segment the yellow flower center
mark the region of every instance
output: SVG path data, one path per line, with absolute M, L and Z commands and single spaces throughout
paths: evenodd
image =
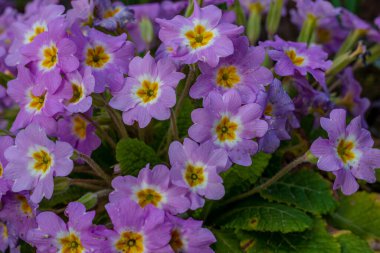
M 44 69 L 48 69 L 49 70 L 55 67 L 58 62 L 58 49 L 53 43 L 52 45 L 43 49 L 43 58 L 40 64 Z
M 327 29 L 322 28 L 318 28 L 317 31 L 316 36 L 317 34 L 317 42 L 323 44 L 330 42 L 332 38 L 332 36 L 331 32 Z
M 290 49 L 284 52 L 286 53 L 286 54 L 290 59 L 293 63 L 293 64 L 297 66 L 301 66 L 304 62 L 305 58 L 297 55 L 296 51 L 294 49 Z
M 46 96 L 46 92 L 39 96 L 37 96 L 33 95 L 32 91 L 29 92 L 30 101 L 28 105 L 28 107 L 34 110 L 39 111 L 44 107 L 45 103 Z
M 184 252 L 184 244 L 181 238 L 181 234 L 179 230 L 177 229 L 173 229 L 171 233 L 171 239 L 169 243 L 172 249 L 177 253 Z
M 79 84 L 73 83 L 72 84 L 72 89 L 73 93 L 72 97 L 69 101 L 69 102 L 75 104 L 73 103 L 78 103 L 82 98 L 84 94 L 83 86 Z
M 231 65 L 232 66 L 228 66 L 220 67 L 217 73 L 216 80 L 217 85 L 222 87 L 225 88 L 232 88 L 237 84 L 240 82 L 240 77 L 239 75 L 236 67 Z
M 53 160 L 50 154 L 46 151 L 42 149 L 32 154 L 32 158 L 34 159 L 34 163 L 33 168 L 35 170 L 38 172 L 42 172 L 44 174 L 51 168 L 53 161 Z
M 147 103 L 151 102 L 157 98 L 158 96 L 159 86 L 158 82 L 152 82 L 148 80 L 144 80 L 141 84 L 141 87 L 137 90 L 136 95 L 140 98 L 143 103 Z
M 207 46 L 212 40 L 215 34 L 211 31 L 207 31 L 205 27 L 203 25 L 199 24 L 195 26 L 193 30 L 190 30 L 185 33 L 185 37 L 189 40 L 188 41 L 189 44 L 192 49 L 196 49 Z
M 271 116 L 272 116 L 273 110 L 273 106 L 272 104 L 268 102 L 264 112 L 264 115 Z
M 71 232 L 66 236 L 59 239 L 59 243 L 61 244 L 61 250 L 58 252 L 65 253 L 84 253 L 85 251 L 85 249 L 82 244 L 80 238 L 76 234 Z
M 104 12 L 103 17 L 105 19 L 114 17 L 117 13 L 119 13 L 121 9 L 118 7 L 110 9 L 109 9 Z
M 72 118 L 72 131 L 78 138 L 82 140 L 86 138 L 86 134 L 87 134 L 86 130 L 87 130 L 88 123 L 85 119 L 78 115 L 77 115 Z
M 41 26 L 36 26 L 34 30 L 34 34 L 33 35 L 29 37 L 29 42 L 32 42 L 33 41 L 35 37 L 44 32 L 45 32 L 45 27 Z
M 2 236 L 5 242 L 6 240 L 7 242 L 9 234 L 8 233 L 8 229 L 6 225 L 4 223 L 0 222 L 0 226 L 2 229 Z
M 185 174 L 184 176 L 187 183 L 190 187 L 195 187 L 201 185 L 205 182 L 206 178 L 205 176 L 204 169 L 202 166 L 195 166 L 192 164 L 188 163 L 185 170 Z
M 148 189 L 143 189 L 137 192 L 136 194 L 138 201 L 139 205 L 143 208 L 147 205 L 150 204 L 154 205 L 156 208 L 159 205 L 162 199 L 162 195 L 153 189 L 147 188 Z
M 86 57 L 86 63 L 87 65 L 92 67 L 93 68 L 102 68 L 109 62 L 111 58 L 109 54 L 108 54 L 103 46 L 102 46 L 99 45 L 92 48 L 88 48 L 87 50 Z
M 142 235 L 138 233 L 129 231 L 124 231 L 120 236 L 119 240 L 116 242 L 115 247 L 118 251 L 118 252 L 127 253 L 143 253 L 144 251 L 144 239 Z
M 237 136 L 236 133 L 239 127 L 237 123 L 230 120 L 230 118 L 226 116 L 223 116 L 219 123 L 217 125 L 215 130 L 216 130 L 217 137 L 220 142 L 231 141 L 235 140 Z
M 21 195 L 17 195 L 16 198 L 20 203 L 20 209 L 23 213 L 27 215 L 31 215 L 32 213 L 32 209 L 27 200 L 25 196 Z
M 25 35 L 24 40 L 24 44 L 28 44 L 34 41 L 35 37 L 44 32 L 48 30 L 47 27 L 47 25 L 43 22 L 36 22 L 32 27 L 32 29 L 28 31 Z
M 355 159 L 354 146 L 355 148 L 354 142 L 349 140 L 341 139 L 338 144 L 337 149 L 336 147 L 337 153 L 338 155 L 343 162 L 345 164 Z

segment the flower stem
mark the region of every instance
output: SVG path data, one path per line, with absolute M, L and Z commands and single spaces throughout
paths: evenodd
M 279 171 L 271 178 L 264 183 L 244 193 L 231 198 L 226 200 L 223 204 L 225 205 L 233 203 L 251 196 L 267 188 L 276 182 L 288 173 L 299 165 L 308 161 L 308 153 L 305 153 L 305 154 L 299 157 L 287 165 Z
M 178 100 L 176 107 L 175 108 L 174 115 L 177 119 L 180 110 L 184 102 L 184 101 L 188 94 L 193 80 L 195 76 L 195 67 L 194 67 L 190 65 L 189 70 L 189 71 L 185 84 L 184 88 L 181 95 Z
M 103 130 L 101 126 L 91 118 L 86 115 L 87 114 L 81 113 L 79 114 L 93 125 L 95 126 L 95 127 L 99 132 L 101 136 L 99 137 L 103 137 L 106 141 L 111 147 L 112 149 L 116 149 L 116 143 L 114 141 L 108 134 L 105 130 Z
M 123 122 L 119 114 L 112 108 L 108 105 L 106 104 L 105 106 L 106 110 L 108 113 L 110 117 L 114 123 L 116 127 L 118 133 L 121 138 L 125 138 L 128 137 L 128 134 L 125 127 Z
M 103 179 L 106 183 L 110 185 L 112 180 L 110 176 L 104 172 L 104 170 L 90 157 L 78 151 L 76 151 L 76 153 L 80 159 L 84 160 L 92 169 L 96 174 L 98 176 Z

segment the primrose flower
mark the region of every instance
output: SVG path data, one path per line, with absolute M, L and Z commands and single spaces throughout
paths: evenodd
M 26 10 L 25 19 L 19 20 L 10 26 L 14 37 L 7 56 L 5 61 L 8 66 L 16 66 L 21 63 L 25 62 L 25 56 L 21 53 L 21 49 L 26 45 L 30 44 L 40 34 L 46 31 L 55 29 L 51 24 L 55 24 L 57 20 L 63 21 L 63 14 L 65 10 L 64 6 L 45 3 L 40 3 L 44 5 L 41 7 L 37 6 L 38 2 L 35 1 L 34 5 L 27 5 Z
M 107 204 L 106 209 L 114 227 L 112 231 L 107 231 L 107 240 L 105 244 L 104 252 L 116 253 L 123 252 L 133 252 L 137 253 L 150 252 L 171 252 L 169 242 L 171 237 L 170 232 L 171 227 L 169 223 L 165 221 L 165 212 L 150 205 L 142 208 L 133 201 L 126 199 L 116 202 Z
M 89 155 L 96 149 L 101 145 L 101 141 L 95 132 L 95 126 L 89 122 L 84 117 L 79 114 L 75 114 L 63 118 L 58 121 L 58 128 L 57 130 L 58 140 L 66 142 L 72 145 L 72 147 L 84 154 Z
M 44 91 L 35 90 L 36 84 L 46 84 L 47 79 L 41 79 L 40 77 L 36 77 L 26 68 L 19 64 L 17 78 L 9 82 L 7 91 L 10 97 L 20 106 L 20 110 L 12 126 L 11 131 L 16 131 L 27 126 L 32 123 L 36 123 L 45 129 L 48 134 L 54 134 L 56 129 L 56 122 L 53 117 L 58 113 L 63 111 L 63 106 L 61 102 L 61 95 L 58 93 L 54 93 L 45 89 Z
M 217 241 L 211 231 L 205 228 L 202 228 L 202 221 L 198 221 L 191 218 L 185 220 L 175 216 L 167 215 L 167 218 L 173 226 L 171 232 L 171 236 L 170 245 L 172 249 L 175 253 L 188 252 L 194 252 L 211 253 L 215 252 L 209 246 Z
M 291 42 L 285 41 L 276 35 L 275 41 L 267 41 L 260 44 L 268 48 L 269 48 L 268 53 L 269 57 L 276 62 L 274 69 L 276 74 L 280 76 L 293 76 L 297 73 L 305 77 L 309 73 L 316 79 L 325 90 L 327 90 L 324 72 L 332 65 L 331 61 L 326 61 L 328 56 L 319 46 L 313 46 L 307 47 L 307 43 Z
M 323 0 L 296 0 L 297 6 L 296 10 L 290 10 L 291 14 L 292 22 L 301 27 L 302 27 L 304 21 L 308 18 L 315 18 L 318 26 L 322 25 L 327 25 L 332 20 L 337 18 L 340 13 L 340 9 L 333 6 L 329 1 Z
M 74 252 L 78 253 L 87 252 L 94 252 L 94 245 L 101 243 L 102 242 L 91 233 L 92 226 L 92 221 L 95 215 L 95 211 L 87 212 L 85 206 L 78 202 L 72 202 L 66 207 L 65 214 L 68 218 L 68 222 L 66 223 L 58 216 L 52 212 L 42 212 L 37 217 L 37 221 L 38 227 L 30 230 L 27 236 L 29 242 L 37 248 L 37 252 L 43 253 L 68 252 Z
M 184 196 L 187 192 L 186 188 L 182 188 L 175 186 L 170 183 L 169 169 L 163 165 L 157 165 L 150 171 L 149 165 L 140 171 L 138 177 L 128 176 L 123 177 L 119 176 L 112 181 L 112 186 L 116 190 L 109 195 L 110 202 L 118 202 L 124 199 L 130 199 L 138 204 L 143 208 L 150 204 L 160 209 L 167 211 L 173 214 L 182 213 L 188 210 L 190 204 L 188 199 Z
M 179 15 L 170 20 L 156 19 L 156 21 L 160 26 L 159 37 L 164 44 L 169 44 L 170 47 L 173 44 L 184 45 L 187 49 L 187 54 L 175 58 L 186 64 L 190 64 L 198 62 L 198 61 L 205 62 L 214 68 L 219 62 L 219 58 L 229 56 L 234 52 L 233 45 L 231 38 L 243 33 L 243 27 L 239 27 L 229 23 L 225 23 L 221 22 L 222 15 L 222 11 L 215 6 L 211 5 L 201 8 L 194 1 L 194 10 L 192 15 L 188 18 Z
M 118 91 L 122 88 L 124 80 L 124 76 L 122 76 L 128 72 L 128 65 L 134 54 L 134 47 L 132 43 L 126 40 L 126 34 L 123 34 L 117 37 L 105 34 L 95 29 L 90 29 L 88 32 L 88 36 L 84 36 L 82 32 L 78 26 L 73 26 L 73 35 L 72 39 L 75 41 L 78 48 L 77 55 L 83 66 L 91 68 L 93 74 L 95 78 L 95 92 L 100 93 L 104 91 L 107 84 L 112 92 Z
M 171 180 L 176 186 L 187 188 L 189 191 L 189 197 L 191 201 L 191 209 L 195 210 L 196 209 L 203 206 L 205 201 L 203 197 L 214 200 L 221 199 L 224 195 L 224 189 L 221 178 L 217 173 L 226 170 L 228 158 L 226 151 L 220 148 L 215 150 L 213 143 L 207 142 L 200 145 L 190 139 L 185 138 L 183 145 L 176 141 L 171 143 L 169 150 L 169 157 L 172 168 L 170 172 Z
M 118 2 L 113 3 L 108 0 L 98 1 L 96 8 L 97 12 L 97 18 L 94 23 L 107 29 L 114 30 L 118 27 L 123 27 L 129 22 L 134 20 L 134 13 L 128 7 L 121 3 L 116 3 Z
M 141 129 L 148 125 L 152 118 L 159 120 L 165 120 L 170 118 L 170 109 L 176 104 L 176 96 L 175 89 L 181 79 L 185 77 L 184 73 L 176 72 L 176 68 L 172 61 L 165 59 L 157 61 L 149 54 L 145 54 L 144 58 L 136 57 L 131 61 L 129 68 L 129 75 L 126 80 L 123 89 L 114 96 L 110 102 L 110 106 L 116 109 L 123 111 L 123 120 L 125 124 L 130 125 L 137 121 Z
M 346 68 L 343 73 L 340 77 L 342 81 L 342 85 L 341 96 L 337 99 L 336 104 L 340 107 L 344 108 L 353 116 L 361 116 L 363 126 L 367 128 L 367 124 L 365 120 L 365 114 L 370 106 L 370 101 L 366 98 L 361 97 L 362 88 L 360 84 L 354 77 L 352 68 Z
M 7 249 L 9 249 L 9 252 L 13 253 L 13 252 L 17 253 L 20 252 L 17 244 L 19 237 L 18 237 L 16 232 L 12 227 L 1 221 L 0 222 L 0 251 L 3 252 L 7 252 Z
M 83 26 L 89 24 L 93 21 L 94 17 L 94 14 L 93 14 L 95 6 L 94 1 L 84 0 L 73 0 L 71 1 L 72 9 L 67 10 L 67 14 L 66 16 L 70 26 L 76 22 L 78 22 Z
M 31 63 L 33 68 L 36 69 L 37 75 L 41 75 L 41 79 L 45 79 L 46 86 L 38 84 L 37 85 L 41 90 L 46 88 L 51 92 L 55 92 L 60 87 L 62 80 L 61 73 L 67 73 L 76 70 L 79 66 L 79 61 L 74 55 L 76 51 L 76 47 L 73 41 L 65 37 L 67 27 L 63 20 L 59 19 L 51 23 L 51 29 L 36 36 L 32 42 L 22 48 L 21 52 L 25 57 L 27 61 L 23 63 Z
M 11 187 L 11 181 L 4 178 L 4 169 L 8 163 L 4 156 L 4 151 L 9 147 L 13 145 L 14 145 L 14 141 L 11 137 L 7 136 L 0 136 L 0 199 L 1 201 L 2 196 L 6 194 Z
M 53 179 L 54 176 L 66 176 L 73 170 L 73 163 L 70 158 L 73 153 L 73 148 L 67 143 L 58 141 L 55 143 L 48 139 L 44 130 L 35 124 L 31 124 L 23 130 L 18 133 L 15 140 L 15 145 L 10 147 L 5 151 L 4 155 L 8 162 L 4 172 L 5 178 L 14 180 L 12 191 L 17 192 L 24 190 L 32 190 L 31 199 L 35 203 L 39 203 L 44 196 L 49 199 L 52 195 L 54 186 Z
M 371 183 L 376 181 L 374 169 L 380 168 L 380 150 L 371 148 L 374 143 L 368 130 L 362 128 L 361 123 L 361 117 L 359 116 L 353 119 L 346 128 L 346 111 L 342 109 L 336 109 L 330 112 L 330 118 L 321 118 L 321 127 L 328 132 L 329 139 L 318 138 L 311 146 L 310 150 L 318 159 L 317 165 L 319 169 L 326 171 L 330 171 L 334 173 L 336 177 L 334 184 L 334 189 L 341 188 L 342 192 L 347 195 L 352 194 L 358 190 L 359 186 L 355 179 L 361 179 Z
M 4 221 L 7 224 L 9 233 L 16 235 L 25 241 L 29 230 L 37 227 L 36 216 L 38 205 L 32 202 L 29 195 L 27 191 L 23 191 L 18 193 L 9 192 L 3 197 L 2 202 L 2 208 L 0 212 L 0 220 Z
M 265 85 L 269 84 L 273 80 L 273 76 L 270 70 L 261 66 L 265 58 L 265 50 L 261 47 L 249 47 L 249 40 L 245 37 L 241 37 L 234 40 L 234 54 L 228 57 L 221 59 L 218 65 L 214 69 L 204 63 L 199 63 L 199 67 L 202 73 L 189 91 L 192 98 L 204 98 L 212 91 L 217 91 L 222 94 L 233 89 L 238 91 L 242 99 L 243 103 L 253 102 L 259 89 Z
M 230 161 L 239 165 L 248 166 L 251 164 L 251 156 L 257 152 L 258 148 L 258 144 L 251 139 L 264 136 L 268 129 L 268 124 L 263 120 L 259 120 L 262 114 L 263 108 L 257 104 L 253 103 L 242 105 L 241 99 L 237 91 L 231 90 L 222 95 L 216 92 L 212 92 L 203 102 L 204 108 L 195 109 L 191 115 L 192 121 L 195 123 L 188 130 L 189 136 L 194 140 L 200 143 L 211 141 L 216 147 L 226 149 Z
M 64 88 L 63 88 L 65 95 L 67 98 L 64 103 L 67 110 L 72 113 L 76 113 L 81 112 L 83 113 L 89 110 L 92 104 L 92 99 L 91 95 L 94 90 L 95 83 L 95 79 L 91 73 L 91 68 L 84 68 L 83 74 L 77 71 L 71 72 L 72 73 L 67 73 L 64 82 Z
M 288 128 L 297 128 L 300 126 L 298 121 L 294 113 L 295 109 L 294 104 L 292 100 L 283 88 L 281 83 L 278 79 L 274 79 L 273 83 L 270 85 L 267 93 L 263 91 L 259 93 L 257 103 L 263 107 L 261 108 L 265 108 L 264 113 L 264 118 L 268 123 L 269 127 L 267 133 L 259 140 L 259 144 L 260 150 L 269 153 L 273 153 L 279 146 L 281 140 L 289 140 L 291 137 L 288 132 Z

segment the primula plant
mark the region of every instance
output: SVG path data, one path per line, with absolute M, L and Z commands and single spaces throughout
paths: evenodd
M 165 1 L 135 4 L 124 1 L 96 0 L 34 0 L 21 7 L 14 1 L 0 1 L 0 252 L 77 253 L 269 253 L 361 253 L 380 252 L 380 176 L 379 123 L 379 78 L 380 40 L 380 19 L 359 18 L 351 1 L 302 0 L 201 0 Z M 346 2 L 347 9 L 338 2 Z

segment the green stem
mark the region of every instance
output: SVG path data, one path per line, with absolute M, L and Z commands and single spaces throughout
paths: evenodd
M 75 151 L 79 158 L 85 161 L 91 168 L 95 173 L 98 176 L 103 179 L 106 183 L 110 185 L 112 180 L 110 176 L 106 173 L 104 171 L 92 158 L 78 151 Z
M 177 104 L 175 108 L 174 114 L 177 119 L 179 112 L 183 104 L 185 99 L 188 95 L 192 82 L 195 76 L 195 67 L 194 67 L 190 65 L 189 67 L 189 71 L 185 84 L 183 91 L 178 100 Z
M 251 196 L 267 188 L 276 182 L 288 173 L 299 165 L 308 161 L 308 153 L 305 153 L 305 154 L 299 157 L 287 165 L 279 171 L 271 178 L 264 183 L 244 193 L 231 198 L 227 200 L 223 203 L 225 205 L 233 203 Z
M 128 137 L 128 134 L 123 122 L 120 115 L 112 108 L 108 105 L 106 104 L 105 106 L 108 113 L 115 125 L 118 133 L 121 138 L 125 138 Z

